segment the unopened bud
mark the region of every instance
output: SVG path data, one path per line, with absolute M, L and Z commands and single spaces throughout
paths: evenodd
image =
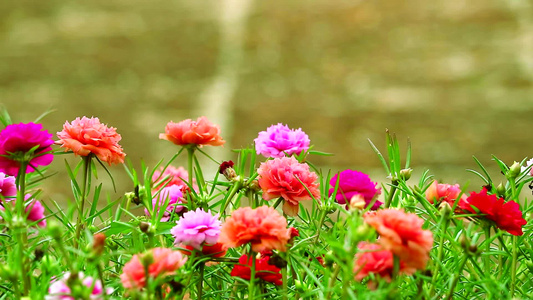
M 93 236 L 93 250 L 95 254 L 99 255 L 103 253 L 105 246 L 105 241 L 106 237 L 105 234 L 101 233 L 98 233 Z
M 498 195 L 498 196 L 503 197 L 504 197 L 506 193 L 506 189 L 504 185 L 501 183 L 497 186 L 496 191 Z
M 402 169 L 400 172 L 400 178 L 405 181 L 409 180 L 410 179 L 412 174 L 412 169 L 410 168 L 406 168 L 408 169 Z
M 54 222 L 53 220 L 48 223 L 47 227 L 49 234 L 53 239 L 57 240 L 61 240 L 62 236 L 62 229 L 60 225 L 55 221 Z
M 142 263 L 145 268 L 148 269 L 149 266 L 154 262 L 154 258 L 152 253 L 153 252 L 149 251 L 142 255 Z
M 449 218 L 451 214 L 452 210 L 452 208 L 448 202 L 444 201 L 439 205 L 439 210 L 441 214 L 441 216 L 446 217 L 444 218 Z
M 517 177 L 520 173 L 521 172 L 521 168 L 520 163 L 519 163 L 515 161 L 511 167 L 509 169 L 506 175 L 507 178 L 513 178 L 513 179 Z
M 139 226 L 140 230 L 144 233 L 148 233 L 150 229 L 151 226 L 150 223 L 144 222 L 140 222 Z
M 364 198 L 361 194 L 357 194 L 353 196 L 352 196 L 349 202 L 349 206 L 348 204 L 350 210 L 363 210 L 365 207 L 366 206 L 366 202 Z

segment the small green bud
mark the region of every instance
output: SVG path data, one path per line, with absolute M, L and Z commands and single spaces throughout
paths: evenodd
M 148 233 L 151 227 L 150 223 L 144 222 L 140 222 L 139 225 L 140 230 L 144 233 Z
M 50 236 L 57 241 L 61 240 L 63 233 L 62 234 L 62 229 L 59 223 L 53 220 L 49 222 L 47 226 L 48 230 Z
M 520 163 L 519 163 L 515 161 L 512 166 L 511 166 L 507 172 L 506 177 L 509 178 L 515 178 L 519 175 L 521 171 L 521 167 Z
M 505 186 L 501 183 L 497 186 L 496 191 L 499 197 L 501 197 L 505 196 L 506 192 Z
M 406 181 L 410 179 L 412 174 L 412 169 L 410 168 L 406 168 L 408 169 L 402 169 L 400 172 L 400 176 L 399 176 L 402 180 Z
M 142 263 L 145 268 L 147 268 L 154 262 L 154 258 L 152 253 L 153 252 L 149 251 L 142 255 Z
M 450 217 L 452 212 L 452 208 L 448 202 L 443 201 L 439 206 L 439 210 L 442 217 L 448 218 Z

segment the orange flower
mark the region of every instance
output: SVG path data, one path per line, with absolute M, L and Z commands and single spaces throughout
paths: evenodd
M 186 263 L 187 258 L 183 257 L 181 253 L 167 248 L 154 248 L 146 253 L 134 255 L 130 261 L 123 266 L 123 273 L 120 277 L 123 285 L 126 289 L 141 289 L 146 285 L 147 277 L 154 279 L 160 277 L 170 275 Z M 148 264 L 148 274 L 145 273 L 145 267 L 142 262 Z
M 262 206 L 255 209 L 249 207 L 245 207 L 235 210 L 222 226 L 219 238 L 219 242 L 224 244 L 228 247 L 235 248 L 247 243 L 251 243 L 253 251 L 258 252 L 275 249 L 282 251 L 286 251 L 286 246 L 290 238 L 290 232 L 287 228 L 287 220 L 277 212 L 274 208 L 266 206 Z
M 384 209 L 382 210 L 366 212 L 363 219 L 370 225 L 376 229 L 380 236 L 378 242 L 385 250 L 389 250 L 403 261 L 407 267 L 419 269 L 424 269 L 429 258 L 429 253 L 433 244 L 433 236 L 431 231 L 422 229 L 424 220 L 419 217 L 415 214 L 406 213 L 402 210 L 390 209 Z
M 199 117 L 196 122 L 189 119 L 185 120 L 178 123 L 170 122 L 166 125 L 165 132 L 160 134 L 158 138 L 170 141 L 177 145 L 183 146 L 191 144 L 202 146 L 204 145 L 219 146 L 223 145 L 225 142 L 219 134 L 220 130 L 219 126 L 212 123 L 205 117 Z
M 63 131 L 56 133 L 60 140 L 55 143 L 58 144 L 67 151 L 72 150 L 76 155 L 87 156 L 92 153 L 98 157 L 101 161 L 106 162 L 110 165 L 113 164 L 124 163 L 124 159 L 125 155 L 122 148 L 118 143 L 121 139 L 121 135 L 116 132 L 116 128 L 112 127 L 108 127 L 104 124 L 100 123 L 99 119 L 94 117 L 92 118 L 83 117 L 77 118 L 70 123 L 66 122 L 63 126 Z

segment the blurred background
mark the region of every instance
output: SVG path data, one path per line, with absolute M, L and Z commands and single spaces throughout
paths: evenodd
M 160 0 L 97 0 L 81 2 L 48 0 L 44 1 L 0 1 L 0 102 L 7 108 L 15 122 L 30 122 L 49 108 L 56 110 L 42 121 L 49 132 L 61 131 L 63 123 L 81 116 L 98 116 L 101 121 L 117 128 L 123 138 L 121 145 L 135 166 L 139 168 L 141 158 L 151 167 L 161 158 L 168 160 L 179 148 L 158 138 L 168 121 L 179 121 L 204 115 L 222 127 L 222 135 L 227 142 L 224 148 L 205 147 L 206 151 L 221 160 L 236 159 L 229 149 L 249 146 L 259 131 L 279 122 L 305 130 L 317 150 L 336 154 L 330 157 L 313 156 L 310 160 L 325 170 L 336 172 L 349 168 L 369 173 L 375 181 L 386 182 L 386 175 L 366 139 L 371 139 L 380 149 L 385 150 L 385 129 L 395 132 L 404 150 L 408 138 L 412 141 L 414 177 L 428 168 L 435 177 L 448 183 L 470 183 L 470 190 L 478 190 L 482 182 L 465 169 L 477 169 L 472 154 L 486 165 L 495 178 L 503 180 L 491 158 L 492 153 L 509 164 L 533 156 L 533 13 L 531 1 L 518 0 L 375 0 L 371 1 L 323 0 L 212 0 L 208 1 Z M 52 166 L 57 184 L 48 183 L 46 189 L 53 199 L 71 196 L 64 169 L 64 156 L 58 156 Z M 122 167 L 114 166 L 110 169 L 119 183 L 116 197 L 133 188 Z M 185 155 L 176 164 L 185 164 Z

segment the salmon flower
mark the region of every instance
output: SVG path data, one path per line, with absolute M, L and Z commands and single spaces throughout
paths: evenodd
M 131 260 L 124 265 L 123 272 L 120 277 L 124 288 L 129 289 L 140 289 L 146 286 L 147 278 L 155 279 L 174 274 L 177 270 L 185 264 L 187 258 L 182 256 L 181 252 L 165 248 L 154 248 L 143 254 L 137 254 L 133 256 Z M 148 265 L 147 266 L 143 265 L 143 262 Z M 146 268 L 148 272 L 144 272 Z M 148 257 L 151 259 L 146 259 Z
M 449 185 L 451 184 L 440 184 L 435 180 L 429 187 L 425 192 L 426 198 L 430 203 L 435 204 L 433 203 L 439 204 L 442 202 L 446 202 L 452 207 L 453 207 L 461 192 L 461 188 L 460 188 L 459 184 Z M 467 196 L 464 193 L 461 197 L 461 199 L 466 199 Z
M 393 253 L 389 250 L 383 249 L 383 246 L 366 242 L 362 242 L 358 244 L 359 251 L 355 256 L 354 267 L 355 279 L 360 281 L 372 273 L 378 275 L 389 283 L 391 280 L 394 267 Z M 400 261 L 400 273 L 410 275 L 416 271 L 415 269 L 406 267 L 404 263 Z
M 258 182 L 263 192 L 262 196 L 264 200 L 269 200 L 281 197 L 285 200 L 283 206 L 283 211 L 290 216 L 297 216 L 299 209 L 299 201 L 311 200 L 312 196 L 317 199 L 320 198 L 320 193 L 318 181 L 318 175 L 310 170 L 307 164 L 300 163 L 293 157 L 282 157 L 267 161 L 261 164 L 258 170 L 259 178 Z
M 73 151 L 74 155 L 87 156 L 92 153 L 100 160 L 109 164 L 115 164 L 124 163 L 125 154 L 122 148 L 118 143 L 121 139 L 121 135 L 116 132 L 116 128 L 108 126 L 99 122 L 101 121 L 95 117 L 89 118 L 85 117 L 77 118 L 70 123 L 66 121 L 63 127 L 63 131 L 56 133 L 59 139 L 56 143 L 67 151 Z
M 227 218 L 225 222 L 222 226 L 219 238 L 219 242 L 223 243 L 229 248 L 234 248 L 251 242 L 252 251 L 258 252 L 276 249 L 280 251 L 286 251 L 286 246 L 290 238 L 290 232 L 287 228 L 287 220 L 277 212 L 274 208 L 266 206 L 262 206 L 255 209 L 248 207 L 243 207 L 235 210 L 231 216 Z
M 483 218 L 494 222 L 497 227 L 510 233 L 513 235 L 518 236 L 523 235 L 522 227 L 528 222 L 523 217 L 518 203 L 512 200 L 505 202 L 503 198 L 499 198 L 495 195 L 488 195 L 487 191 L 484 187 L 480 193 L 471 192 L 471 195 L 465 199 L 461 199 L 459 203 L 459 207 L 469 213 L 477 214 L 479 218 Z
M 166 125 L 165 132 L 160 134 L 158 138 L 167 140 L 177 145 L 183 146 L 190 145 L 196 145 L 200 147 L 204 145 L 219 146 L 223 145 L 225 142 L 220 135 L 220 130 L 219 126 L 212 123 L 204 116 L 197 118 L 197 122 L 190 119 L 185 120 L 178 123 L 170 122 Z
M 385 250 L 389 250 L 403 261 L 407 267 L 418 269 L 424 269 L 429 259 L 429 253 L 433 244 L 433 236 L 431 231 L 422 229 L 424 220 L 417 216 L 416 214 L 406 213 L 402 210 L 390 209 L 385 209 L 376 211 L 370 211 L 364 214 L 364 221 L 374 228 L 380 236 L 378 242 Z

